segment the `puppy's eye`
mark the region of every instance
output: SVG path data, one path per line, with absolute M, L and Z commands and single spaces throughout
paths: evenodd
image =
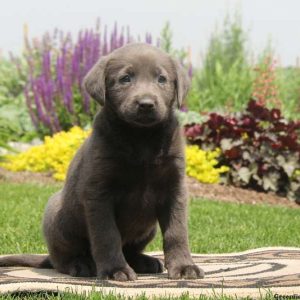
M 158 78 L 158 82 L 164 84 L 162 83 L 166 83 L 167 79 L 165 76 L 161 75 L 159 75 Z
M 127 83 L 131 82 L 131 78 L 128 74 L 126 75 L 121 77 L 119 80 L 120 83 Z

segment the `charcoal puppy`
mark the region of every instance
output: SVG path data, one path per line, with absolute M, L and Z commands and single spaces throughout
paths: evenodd
M 157 259 L 141 253 L 155 235 L 158 222 L 162 232 L 165 263 L 169 277 L 173 279 L 186 278 L 202 278 L 205 273 L 193 263 L 189 250 L 187 231 L 187 199 L 185 181 L 184 143 L 175 113 L 176 108 L 181 104 L 188 91 L 189 82 L 181 66 L 168 55 L 159 49 L 149 45 L 138 43 L 125 46 L 100 59 L 87 75 L 84 81 L 85 90 L 103 107 L 95 117 L 92 134 L 78 151 L 69 168 L 66 182 L 63 189 L 50 198 L 44 215 L 43 228 L 50 256 L 36 256 L 32 255 L 10 256 L 0 260 L 0 265 L 21 265 L 37 267 L 53 267 L 60 272 L 74 276 L 96 276 L 101 279 L 130 280 L 136 279 L 136 273 L 158 273 L 163 271 L 163 264 Z

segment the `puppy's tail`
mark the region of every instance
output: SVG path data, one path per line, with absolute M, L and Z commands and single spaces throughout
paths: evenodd
M 49 255 L 45 254 L 46 255 L 30 254 L 26 254 L 22 255 L 14 255 L 0 256 L 0 267 L 20 266 L 38 268 L 50 268 L 52 269 L 53 267 L 50 261 Z

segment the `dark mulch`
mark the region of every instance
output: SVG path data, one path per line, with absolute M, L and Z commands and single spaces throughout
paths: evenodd
M 207 199 L 217 200 L 237 203 L 258 204 L 278 205 L 296 208 L 300 208 L 300 205 L 283 197 L 279 197 L 273 193 L 261 193 L 254 191 L 235 187 L 216 184 L 203 184 L 192 178 L 188 177 L 187 180 L 188 188 L 190 196 L 195 197 L 199 197 Z M 52 174 L 24 172 L 10 172 L 0 167 L 0 182 L 10 182 L 23 183 L 28 182 L 42 184 L 55 184 L 60 186 L 63 184 L 54 180 L 51 176 Z
M 203 184 L 192 178 L 188 177 L 187 179 L 190 196 L 195 197 L 200 197 L 208 199 L 216 199 L 222 201 L 233 202 L 237 203 L 258 204 L 278 205 L 291 207 L 296 208 L 300 208 L 300 205 L 284 197 L 280 197 L 273 193 L 268 193 L 258 192 L 251 190 L 236 187 L 217 184 Z
M 25 183 L 29 183 L 46 184 L 44 185 L 51 184 L 60 184 L 59 182 L 52 178 L 51 174 L 43 173 L 34 173 L 26 171 L 22 172 L 12 172 L 0 167 L 0 182 L 4 182 Z

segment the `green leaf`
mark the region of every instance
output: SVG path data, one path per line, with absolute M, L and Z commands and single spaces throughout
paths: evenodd
M 277 172 L 270 172 L 264 176 L 263 179 L 263 187 L 265 191 L 271 191 L 269 190 L 276 192 L 278 188 L 278 181 L 280 177 L 280 174 Z
M 242 167 L 237 171 L 238 175 L 242 181 L 248 184 L 250 180 L 252 174 L 250 170 L 248 170 L 250 169 L 246 167 Z
M 288 157 L 284 157 L 283 155 L 278 155 L 276 158 L 276 159 L 278 163 L 284 170 L 289 177 L 291 177 L 296 169 L 299 167 L 299 158 L 297 154 L 294 154 L 290 153 Z
M 229 150 L 233 148 L 234 147 L 239 146 L 243 144 L 243 141 L 239 139 L 234 141 L 232 138 L 223 138 L 220 143 L 221 148 L 223 152 L 227 150 Z
M 223 74 L 223 69 L 221 63 L 217 60 L 215 65 L 216 73 L 217 77 L 222 78 Z

